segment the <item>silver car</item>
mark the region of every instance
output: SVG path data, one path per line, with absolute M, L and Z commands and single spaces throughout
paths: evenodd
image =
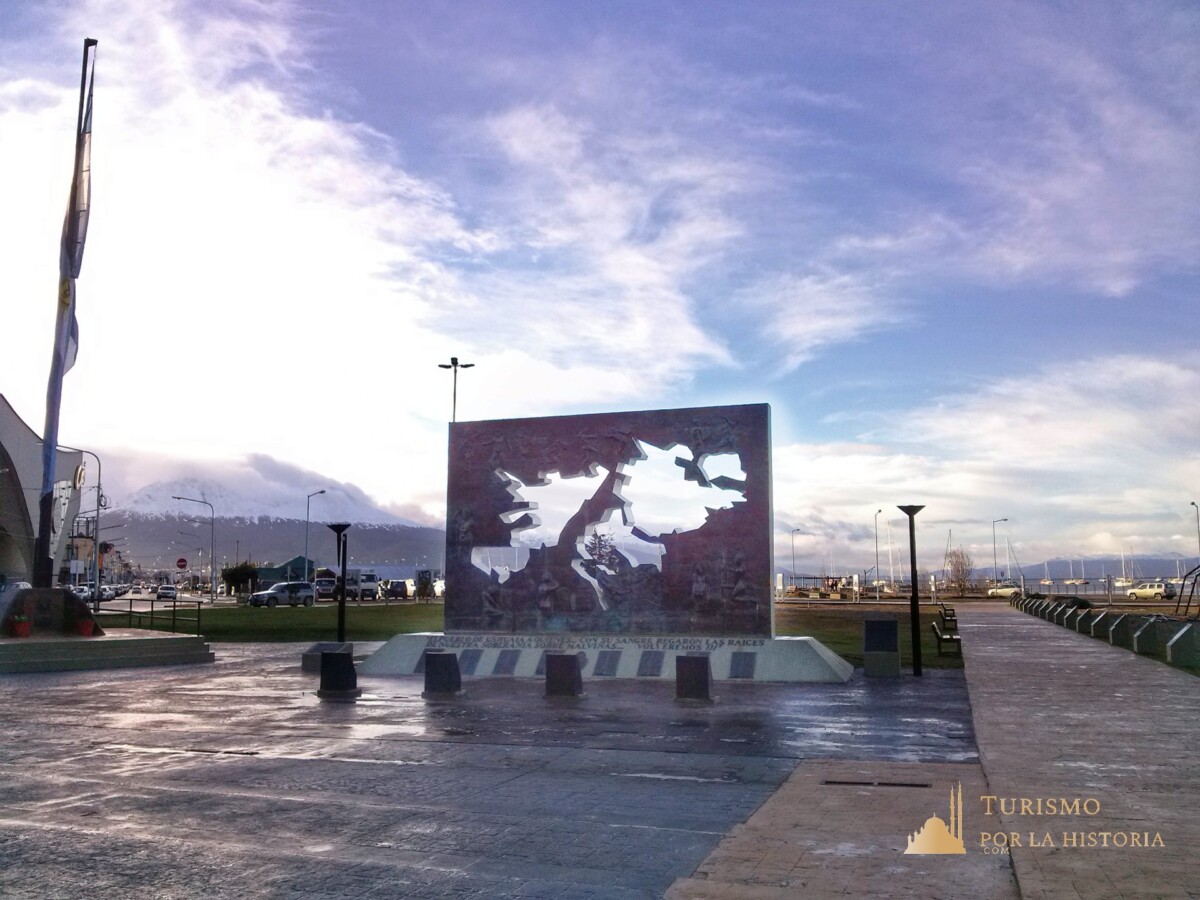
M 1127 595 L 1129 599 L 1151 599 L 1155 600 L 1170 599 L 1175 597 L 1175 590 L 1173 585 L 1168 582 L 1144 582 L 1129 590 Z
M 310 607 L 315 604 L 316 595 L 313 585 L 308 582 L 281 582 L 273 585 L 268 589 L 252 594 L 249 600 L 251 606 L 275 607 L 283 603 L 293 606 L 302 605 Z

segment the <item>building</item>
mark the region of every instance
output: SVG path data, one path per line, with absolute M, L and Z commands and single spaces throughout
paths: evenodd
M 42 475 L 42 440 L 13 409 L 4 396 L 0 394 L 0 581 L 32 581 L 36 539 L 40 523 L 40 500 Z M 83 490 L 83 452 L 61 449 L 57 450 L 51 545 L 57 584 L 70 582 L 70 566 L 73 525 L 80 509 Z

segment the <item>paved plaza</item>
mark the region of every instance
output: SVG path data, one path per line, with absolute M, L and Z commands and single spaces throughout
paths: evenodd
M 713 706 L 678 705 L 670 683 L 589 679 L 581 701 L 548 700 L 536 679 L 466 679 L 466 693 L 450 702 L 425 701 L 420 678 L 359 678 L 365 694 L 357 703 L 320 702 L 316 677 L 300 670 L 300 645 L 220 644 L 214 665 L 0 677 L 4 742 L 0 750 L 0 897 L 47 897 L 749 897 L 848 896 L 985 897 L 1198 897 L 1200 883 L 1185 862 L 1200 838 L 1194 817 L 1200 695 L 1196 678 L 998 605 L 962 606 L 959 613 L 968 667 L 890 681 L 855 678 L 845 685 L 716 684 Z M 1122 850 L 1013 847 L 1011 855 L 981 851 L 980 832 L 1067 831 L 1067 822 L 982 814 L 979 797 L 1095 796 L 1102 812 L 1071 831 L 1157 831 L 1165 846 Z M 946 818 L 950 791 L 962 784 L 964 855 L 905 855 L 906 840 L 931 816 Z

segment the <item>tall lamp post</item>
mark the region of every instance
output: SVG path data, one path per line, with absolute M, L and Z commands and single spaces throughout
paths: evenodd
M 178 496 L 173 496 L 172 499 L 198 503 L 208 506 L 210 510 L 210 602 L 215 602 L 215 581 L 213 569 L 213 557 L 215 549 L 215 512 L 212 504 L 205 500 Z
M 1190 504 L 1196 509 L 1196 521 L 1198 548 L 1198 552 L 1200 552 L 1200 505 L 1198 505 L 1196 501 L 1191 501 Z M 1200 557 L 1198 557 L 1198 565 L 1200 565 Z
M 879 583 L 881 579 L 879 565 L 879 549 L 878 526 L 878 515 L 882 513 L 881 508 L 875 512 L 874 519 L 875 549 L 875 585 L 876 601 L 879 602 L 880 598 L 880 587 Z
M 449 364 L 437 364 L 440 368 L 453 370 L 452 415 L 452 423 L 456 421 L 456 408 L 457 376 L 458 370 L 472 367 L 476 364 L 468 363 L 460 363 L 457 357 L 451 356 Z
M 795 588 L 795 564 L 794 541 L 794 535 L 802 529 L 792 529 L 790 533 L 791 541 L 791 581 L 793 589 Z
M 351 527 L 350 523 L 333 523 L 326 526 L 335 533 L 336 539 L 337 557 L 341 575 L 338 593 L 337 643 L 345 643 L 345 609 L 347 566 L 347 539 L 345 533 L 347 529 Z
M 993 541 L 993 565 L 992 578 L 993 584 L 998 583 L 998 566 L 996 546 L 996 534 L 995 525 L 999 522 L 1008 522 L 1007 518 L 1001 518 L 992 521 Z
M 897 507 L 907 516 L 909 521 L 911 586 L 910 603 L 910 622 L 913 668 L 914 676 L 922 676 L 922 663 L 920 641 L 919 603 L 918 592 L 917 561 L 915 547 L 915 516 L 923 509 L 925 505 L 908 505 Z
M 326 489 L 322 489 L 307 495 L 306 502 L 305 550 L 304 555 L 305 563 L 306 567 L 304 581 L 311 581 L 308 570 L 309 564 L 309 559 L 308 555 L 309 549 L 309 517 L 311 498 L 314 496 L 326 494 Z

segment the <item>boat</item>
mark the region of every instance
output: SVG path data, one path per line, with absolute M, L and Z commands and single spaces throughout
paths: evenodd
M 1039 583 L 1042 585 L 1051 586 L 1056 582 L 1049 576 L 1048 561 L 1044 563 L 1044 576 Z
M 1113 581 L 1114 588 L 1129 588 L 1134 586 L 1134 581 L 1127 572 L 1124 550 L 1122 547 L 1121 552 L 1121 576 Z

